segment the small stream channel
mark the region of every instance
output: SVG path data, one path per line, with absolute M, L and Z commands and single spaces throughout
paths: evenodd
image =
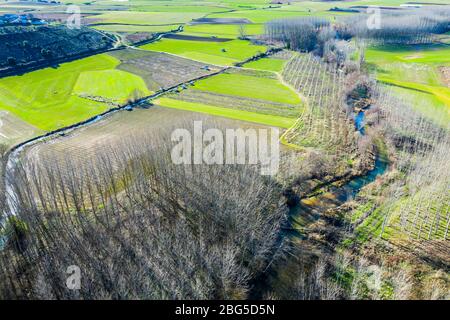
M 356 197 L 363 187 L 375 181 L 377 177 L 384 174 L 388 169 L 389 165 L 389 161 L 386 155 L 381 152 L 380 147 L 377 146 L 374 167 L 363 175 L 355 177 L 344 184 L 339 186 L 332 184 L 324 188 L 324 192 L 307 199 L 303 199 L 290 209 L 289 215 L 289 219 L 293 227 L 302 223 L 305 217 L 316 219 L 319 217 L 320 213 L 329 208 L 337 207 Z M 365 111 L 359 111 L 354 117 L 355 128 L 361 135 L 365 135 Z M 300 232 L 289 232 L 291 235 L 301 237 Z
M 280 242 L 282 237 L 288 237 L 293 240 L 301 240 L 305 239 L 305 234 L 303 230 L 305 224 L 317 220 L 328 209 L 335 208 L 356 197 L 363 187 L 375 181 L 377 177 L 384 174 L 389 169 L 389 161 L 386 154 L 384 154 L 382 149 L 377 145 L 374 167 L 363 175 L 355 177 L 341 185 L 330 183 L 319 190 L 323 192 L 317 192 L 310 196 L 302 199 L 289 209 L 288 218 L 288 223 L 289 227 L 283 230 L 280 236 Z M 250 293 L 250 298 L 258 300 L 262 298 L 268 286 L 267 282 L 269 278 L 276 277 L 278 270 L 274 268 L 261 275 L 252 282 L 252 289 Z M 359 131 L 360 135 L 365 135 L 365 115 L 364 111 L 359 111 L 354 117 L 355 130 Z

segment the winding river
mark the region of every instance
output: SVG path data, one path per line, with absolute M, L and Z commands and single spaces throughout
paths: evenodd
M 290 209 L 289 215 L 289 219 L 293 228 L 291 233 L 295 236 L 301 237 L 300 232 L 296 232 L 295 227 L 301 225 L 305 217 L 311 219 L 317 219 L 324 210 L 339 206 L 356 197 L 363 187 L 375 181 L 377 177 L 384 174 L 389 169 L 389 160 L 386 154 L 381 151 L 380 147 L 376 146 L 376 155 L 373 169 L 367 171 L 364 175 L 355 177 L 342 185 L 330 184 L 324 187 L 322 193 L 316 195 L 302 200 Z M 364 111 L 359 111 L 354 117 L 355 128 L 361 135 L 365 135 L 365 115 Z
M 375 181 L 377 177 L 384 174 L 389 168 L 389 160 L 386 154 L 381 150 L 380 146 L 376 146 L 376 151 L 374 167 L 363 175 L 354 177 L 348 181 L 341 185 L 329 183 L 320 188 L 320 190 L 309 195 L 301 199 L 289 209 L 288 217 L 289 227 L 285 228 L 280 236 L 279 242 L 283 237 L 288 237 L 295 241 L 305 239 L 304 227 L 306 223 L 316 221 L 327 209 L 335 208 L 356 197 L 363 187 Z M 276 277 L 278 270 L 274 267 L 258 277 L 252 284 L 252 289 L 250 292 L 251 299 L 259 300 L 263 298 L 268 286 L 267 282 L 269 278 Z M 361 135 L 365 135 L 365 115 L 364 111 L 360 111 L 353 116 L 356 131 L 358 131 Z
M 14 174 L 15 169 L 18 163 L 22 152 L 29 146 L 66 134 L 83 127 L 91 125 L 103 119 L 107 116 L 114 113 L 125 110 L 129 111 L 133 108 L 148 105 L 148 102 L 160 96 L 178 89 L 179 87 L 192 82 L 211 77 L 224 72 L 232 67 L 224 67 L 218 71 L 183 82 L 166 89 L 161 90 L 149 96 L 143 98 L 131 104 L 126 105 L 110 109 L 103 113 L 86 120 L 67 127 L 62 128 L 31 139 L 21 143 L 12 148 L 8 153 L 4 176 L 4 184 L 7 209 L 0 217 L 0 226 L 4 224 L 7 217 L 13 216 L 17 215 L 18 210 L 17 205 L 17 196 L 11 183 L 10 179 Z M 346 202 L 357 195 L 364 186 L 374 181 L 376 177 L 383 174 L 388 169 L 388 161 L 386 157 L 382 155 L 377 151 L 374 168 L 362 176 L 355 177 L 343 185 L 337 186 L 331 184 L 325 187 L 328 191 L 309 199 L 304 199 L 290 209 L 289 219 L 293 221 L 315 211 L 318 213 L 323 212 L 322 202 L 327 202 L 326 207 L 337 206 Z M 355 128 L 361 135 L 365 135 L 365 112 L 362 110 L 354 114 L 354 120 Z M 253 57 L 237 65 L 240 66 L 249 61 L 257 60 L 270 55 L 281 49 L 273 49 Z M 179 29 L 160 34 L 155 38 L 150 41 L 152 42 L 157 41 L 166 34 L 177 33 L 183 29 Z M 4 245 L 6 237 L 0 234 L 0 250 Z

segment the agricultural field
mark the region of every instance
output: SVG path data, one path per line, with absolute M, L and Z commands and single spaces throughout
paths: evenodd
M 120 63 L 116 69 L 137 75 L 144 80 L 149 90 L 156 91 L 174 86 L 181 83 L 219 71 L 220 68 L 180 57 L 164 53 L 143 50 L 127 49 L 108 53 L 112 56 L 120 60 Z
M 104 55 L 92 57 L 79 61 L 64 64 L 57 69 L 49 68 L 29 73 L 22 76 L 16 76 L 0 79 L 0 90 L 2 94 L 2 101 L 0 101 L 0 108 L 11 112 L 25 121 L 43 130 L 50 130 L 70 124 L 97 114 L 107 109 L 107 104 L 95 101 L 88 100 L 72 94 L 74 87 L 77 83 L 78 77 L 81 73 L 96 70 L 104 70 L 113 69 L 118 63 L 117 59 Z
M 112 108 L 142 97 L 150 95 L 154 92 L 210 73 L 219 70 L 212 66 L 205 69 L 205 64 L 192 61 L 162 53 L 135 50 L 129 49 L 95 56 L 63 64 L 56 68 L 49 68 L 28 73 L 21 76 L 7 77 L 0 80 L 0 90 L 3 98 L 0 102 L 0 109 L 9 111 L 27 123 L 41 130 L 49 131 L 81 121 Z M 170 68 L 163 67 L 170 64 Z
M 42 130 L 49 131 L 78 122 L 105 111 L 113 105 L 123 103 L 129 99 L 150 94 L 143 80 L 137 76 L 123 71 L 114 70 L 121 61 L 107 54 L 103 54 L 76 61 L 63 64 L 57 68 L 48 68 L 28 73 L 21 76 L 14 76 L 0 79 L 0 90 L 2 97 L 0 104 L 0 109 L 9 111 L 28 123 Z M 122 86 L 123 81 L 130 84 L 127 88 Z M 120 90 L 117 90 L 117 86 L 121 86 Z
M 215 116 L 250 122 L 271 126 L 289 129 L 294 123 L 295 119 L 280 116 L 263 114 L 259 113 L 240 110 L 234 110 L 230 108 L 207 105 L 200 103 L 194 103 L 176 99 L 166 98 L 162 98 L 154 101 L 159 105 L 169 108 L 209 114 Z
M 18 118 L 9 112 L 4 110 L 0 111 L 0 144 L 9 148 L 23 141 L 31 138 L 35 136 L 43 133 L 43 131 L 38 129 Z
M 284 59 L 272 58 L 265 58 L 256 61 L 252 61 L 247 63 L 243 65 L 244 68 L 248 68 L 258 70 L 265 71 L 278 72 L 282 72 L 284 65 L 288 62 Z
M 412 96 L 422 96 L 418 101 L 417 107 L 432 117 L 437 112 L 445 115 L 445 112 L 438 112 L 446 109 L 448 116 L 443 120 L 450 121 L 450 91 L 447 80 L 448 75 L 443 72 L 442 69 L 450 66 L 450 50 L 447 46 L 441 45 L 432 45 L 430 46 L 415 46 L 391 47 L 393 46 L 369 48 L 366 53 L 366 58 L 370 68 L 375 72 L 378 80 L 384 83 L 405 89 L 410 90 L 409 94 Z
M 231 69 L 219 75 L 196 82 L 194 86 L 177 94 L 173 94 L 167 98 L 160 98 L 154 103 L 167 107 L 204 113 L 263 124 L 287 129 L 292 126 L 303 109 L 302 101 L 294 90 L 280 82 L 280 78 L 273 72 Z
M 162 52 L 173 54 L 190 59 L 203 62 L 208 64 L 212 64 L 224 66 L 229 66 L 252 57 L 253 56 L 266 51 L 266 47 L 252 44 L 247 41 L 241 40 L 232 40 L 224 42 L 204 41 L 195 41 L 168 39 L 163 39 L 160 41 L 142 46 L 141 49 Z
M 259 35 L 263 33 L 263 25 L 261 22 L 255 23 L 246 18 L 229 18 L 222 19 L 220 13 L 236 10 L 236 4 L 231 2 L 227 3 L 221 2 L 216 4 L 213 2 L 206 6 L 202 5 L 193 6 L 180 1 L 180 3 L 172 2 L 167 5 L 162 5 L 151 1 L 132 3 L 134 5 L 127 11 L 108 12 L 86 18 L 86 23 L 91 25 L 100 30 L 115 32 L 162 32 L 176 29 L 178 26 L 183 25 L 187 35 L 195 35 L 238 38 L 240 35 L 239 26 L 244 22 L 245 26 L 246 35 Z M 257 8 L 250 5 L 245 11 Z
M 268 77 L 264 74 L 260 75 L 256 75 L 236 72 L 238 73 L 225 73 L 209 79 L 198 82 L 195 86 L 195 90 L 205 91 L 220 94 L 224 94 L 247 98 L 251 98 L 280 103 L 295 105 L 300 103 L 300 100 L 297 94 L 273 78 Z
M 116 12 L 109 12 L 85 18 L 89 21 L 90 19 L 94 20 L 96 24 L 107 24 L 130 25 L 146 25 L 150 26 L 183 24 L 192 20 L 193 19 L 203 16 L 203 13 L 191 12 L 151 12 L 129 11 L 118 11 Z
M 102 25 L 94 25 L 93 28 L 102 31 L 114 33 L 125 34 L 133 34 L 145 32 L 150 34 L 162 32 L 168 32 L 172 30 L 176 30 L 180 25 L 165 25 L 161 26 L 147 25 L 130 25 L 124 24 L 126 25 L 116 24 L 104 24 Z
M 450 46 L 450 5 L 447 0 L 424 0 L 418 3 L 401 0 L 313 1 L 289 0 L 65 0 L 61 3 L 0 2 L 0 35 L 6 34 L 3 66 L 13 69 L 33 56 L 41 64 L 0 77 L 0 243 L 0 298 L 37 299 L 262 300 L 414 300 L 418 299 L 449 300 L 450 284 Z M 78 290 L 68 290 L 59 276 L 69 262 L 82 270 L 83 279 Z M 82 29 L 73 31 L 66 23 L 68 4 L 79 5 Z M 30 14 L 45 20 L 43 27 L 35 28 L 31 16 L 22 16 L 23 21 L 1 18 L 3 12 Z M 369 26 L 371 5 L 380 7 L 381 28 Z M 233 145 L 219 138 L 231 128 Z M 58 30 L 64 39 L 45 37 L 49 30 Z M 231 162 L 210 161 L 226 157 L 233 152 Z M 70 53 L 75 47 L 83 49 L 80 55 Z M 203 133 L 193 128 L 201 123 Z M 72 38 L 79 40 L 70 48 Z
M 99 71 L 87 71 L 80 74 L 76 83 L 73 89 L 73 94 L 80 96 L 96 97 L 100 97 L 117 104 L 124 104 L 128 99 L 133 98 L 133 94 L 136 94 L 136 98 L 147 96 L 151 93 L 148 89 L 143 79 L 138 76 L 119 70 L 103 70 Z
M 25 158 L 26 162 L 46 161 L 53 162 L 57 159 L 62 162 L 71 161 L 77 166 L 83 167 L 95 160 L 98 154 L 107 153 L 113 145 L 129 140 L 142 141 L 150 137 L 158 136 L 163 132 L 170 132 L 169 128 L 191 128 L 193 121 L 202 121 L 205 126 L 223 126 L 231 128 L 264 128 L 266 126 L 209 115 L 201 113 L 162 107 L 156 105 L 148 109 L 136 109 L 131 112 L 125 112 L 113 114 L 91 126 L 83 128 L 66 136 L 57 138 L 50 143 L 39 144 L 31 147 Z
M 183 34 L 198 36 L 203 36 L 225 38 L 230 38 L 235 39 L 241 37 L 242 35 L 247 36 L 253 37 L 264 33 L 264 29 L 262 24 L 241 24 L 243 25 L 235 24 L 194 24 L 184 26 Z
M 223 18 L 244 19 L 248 19 L 252 23 L 259 24 L 263 24 L 268 21 L 281 18 L 296 17 L 308 15 L 307 9 L 300 10 L 296 11 L 287 11 L 275 9 L 258 9 L 256 10 L 246 10 L 223 13 L 212 14 L 207 17 L 212 18 Z

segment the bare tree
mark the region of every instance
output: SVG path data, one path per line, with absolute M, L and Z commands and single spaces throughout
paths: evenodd
M 98 154 L 94 165 L 80 167 L 68 159 L 63 163 L 27 163 L 17 169 L 9 182 L 15 189 L 18 212 L 17 216 L 8 218 L 8 238 L 5 249 L 0 252 L 1 263 L 0 274 L 3 297 L 78 299 L 218 299 L 245 298 L 250 287 L 250 281 L 264 271 L 282 245 L 279 234 L 286 212 L 281 191 L 275 182 L 261 177 L 255 168 L 243 166 L 174 165 L 170 159 L 170 139 L 156 137 L 136 138 L 110 149 L 108 154 Z M 70 290 L 66 287 L 67 269 L 71 264 L 81 269 L 81 291 Z

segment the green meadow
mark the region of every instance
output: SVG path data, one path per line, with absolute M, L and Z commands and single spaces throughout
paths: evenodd
M 366 60 L 370 68 L 376 75 L 377 79 L 381 82 L 407 90 L 402 90 L 404 94 L 414 97 L 420 96 L 420 102 L 414 103 L 421 111 L 431 117 L 437 111 L 447 110 L 448 119 L 450 119 L 450 90 L 443 82 L 439 67 L 450 65 L 450 47 L 443 45 L 421 45 L 417 46 L 383 46 L 368 48 L 366 52 Z M 445 114 L 442 111 L 438 114 Z
M 95 23 L 106 23 L 125 24 L 148 25 L 159 25 L 178 24 L 182 24 L 203 16 L 204 14 L 200 12 L 151 12 L 129 11 L 113 11 L 104 13 L 87 18 L 87 20 L 95 20 Z
M 230 8 L 229 7 L 218 4 L 203 5 L 199 3 L 195 6 L 195 1 L 190 1 L 194 3 L 192 5 L 188 3 L 184 2 L 178 3 L 168 2 L 164 2 L 168 4 L 162 5 L 158 4 L 152 5 L 153 1 L 148 1 L 148 4 L 145 3 L 141 4 L 141 1 L 132 1 L 133 6 L 132 9 L 133 11 L 154 12 L 163 12 L 186 13 L 201 13 L 205 14 L 210 13 L 222 12 Z
M 268 58 L 264 58 L 259 60 L 250 62 L 243 65 L 245 66 L 242 67 L 249 68 L 263 71 L 280 72 L 284 69 L 283 68 L 287 61 L 282 59 Z
M 174 54 L 190 59 L 216 65 L 230 66 L 236 63 L 249 58 L 255 55 L 267 51 L 265 46 L 254 45 L 247 41 L 241 40 L 235 40 L 224 42 L 188 41 L 186 40 L 164 39 L 161 40 L 141 47 L 142 49 L 154 51 L 163 52 Z
M 292 118 L 257 113 L 245 111 L 207 105 L 199 103 L 188 102 L 169 98 L 160 98 L 155 101 L 156 104 L 165 107 L 202 113 L 238 120 L 262 124 L 272 126 L 283 128 L 288 128 L 292 126 L 296 119 Z
M 194 86 L 178 94 L 165 98 L 158 99 L 156 103 L 162 106 L 207 114 L 283 128 L 289 128 L 294 124 L 303 107 L 302 103 L 297 93 L 288 87 L 282 84 L 273 72 L 261 71 L 233 69 L 221 74 L 205 79 L 196 82 Z
M 200 36 L 214 36 L 220 38 L 237 38 L 241 36 L 241 26 L 236 24 L 195 24 L 184 26 L 183 34 L 189 35 Z M 242 26 L 244 33 L 244 35 L 249 36 L 259 35 L 264 33 L 264 24 L 243 24 Z
M 234 73 L 232 74 L 225 73 L 200 81 L 194 86 L 195 90 L 199 90 L 228 95 L 251 98 L 280 103 L 291 104 L 295 105 L 301 103 L 299 96 L 294 91 L 280 83 L 277 79 L 258 77 Z
M 450 64 L 450 47 L 445 45 L 412 45 L 408 46 L 379 46 L 368 48 L 366 52 L 366 57 L 367 61 L 381 65 L 397 62 L 410 63 L 422 63 L 432 65 Z
M 245 10 L 230 12 L 210 14 L 208 17 L 211 18 L 226 18 L 247 19 L 254 23 L 258 24 L 262 24 L 271 20 L 283 18 L 294 17 L 309 15 L 308 11 L 306 9 L 303 11 L 287 11 L 272 9 L 259 9 L 255 10 Z
M 151 94 L 142 78 L 131 73 L 119 70 L 103 70 L 99 71 L 89 71 L 81 73 L 73 89 L 73 93 L 79 95 L 85 95 L 101 97 L 112 101 L 116 103 L 122 104 L 135 94 L 138 97 L 147 96 Z
M 293 2 L 289 5 L 282 5 L 265 0 L 236 0 L 207 1 L 179 0 L 171 1 L 131 0 L 127 2 L 107 1 L 92 2 L 88 5 L 82 0 L 69 1 L 83 6 L 83 12 L 96 14 L 84 19 L 93 24 L 97 24 L 96 29 L 114 33 L 161 32 L 173 30 L 183 24 L 184 30 L 181 34 L 206 37 L 229 38 L 233 40 L 224 42 L 165 39 L 141 47 L 141 49 L 168 53 L 208 64 L 231 66 L 267 50 L 266 46 L 254 45 L 247 41 L 238 39 L 242 28 L 247 36 L 264 34 L 264 23 L 273 19 L 315 15 L 330 17 L 346 14 L 327 11 L 336 5 L 343 8 L 360 5 L 386 5 L 397 6 L 403 4 L 404 0 L 375 0 L 344 2 L 325 2 L 309 1 Z M 134 74 L 116 69 L 121 61 L 107 54 L 103 54 L 18 76 L 0 79 L 0 110 L 5 110 L 40 130 L 50 130 L 69 125 L 107 110 L 112 104 L 122 104 L 130 99 L 151 94 L 142 78 Z M 438 112 L 450 107 L 450 90 L 442 82 L 439 66 L 450 66 L 450 47 L 443 45 L 430 46 L 390 47 L 374 47 L 367 50 L 366 59 L 380 81 L 390 85 L 413 101 L 421 111 L 434 118 Z M 241 97 L 276 103 L 297 105 L 301 104 L 297 94 L 274 78 L 253 76 L 239 73 L 226 73 L 199 82 L 191 89 L 219 95 L 223 94 L 237 99 Z M 280 73 L 287 61 L 280 59 L 267 58 L 245 64 L 243 68 Z M 192 20 L 200 18 L 226 18 L 245 19 L 251 22 L 244 24 L 191 24 Z M 3 10 L 9 11 L 17 7 L 30 7 L 22 4 L 7 4 Z M 421 2 L 446 3 L 446 0 L 425 0 Z M 268 115 L 259 115 L 263 118 Z
M 167 32 L 178 29 L 179 25 L 168 25 L 158 26 L 136 25 L 112 24 L 110 25 L 106 24 L 104 25 L 97 25 L 92 27 L 95 29 L 108 32 L 121 32 L 128 33 L 147 32 L 152 33 Z
M 101 54 L 61 65 L 56 68 L 48 68 L 32 72 L 19 76 L 8 77 L 0 79 L 0 110 L 7 110 L 37 128 L 47 131 L 70 125 L 96 115 L 107 110 L 111 107 L 106 103 L 80 97 L 80 95 L 87 95 L 100 96 L 104 99 L 122 102 L 135 93 L 135 88 L 142 94 L 150 93 L 143 84 L 143 80 L 136 76 L 123 71 L 113 70 L 120 64 L 119 60 L 106 54 Z

